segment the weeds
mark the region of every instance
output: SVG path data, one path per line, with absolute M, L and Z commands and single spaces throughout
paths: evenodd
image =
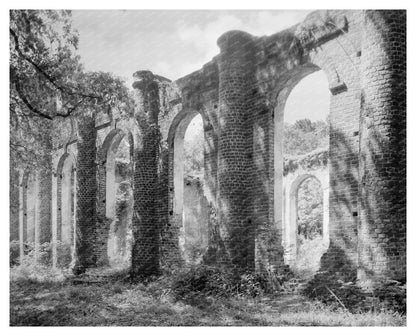
M 352 313 L 335 304 L 328 305 L 317 301 L 312 301 L 302 296 L 284 295 L 271 297 L 263 293 L 261 281 L 250 275 L 239 278 L 228 277 L 217 269 L 202 267 L 166 276 L 140 283 L 132 283 L 121 279 L 119 274 L 106 273 L 105 281 L 98 283 L 87 283 L 75 285 L 66 279 L 61 282 L 42 282 L 40 277 L 37 281 L 11 281 L 10 314 L 10 324 L 31 326 L 38 325 L 49 326 L 53 325 L 68 326 L 104 326 L 109 325 L 128 326 L 203 326 L 238 325 L 242 326 L 291 325 L 305 326 L 312 325 L 331 325 L 335 326 L 364 325 L 390 326 L 405 325 L 406 320 L 404 315 L 386 310 Z M 227 282 L 225 286 L 221 282 L 225 278 Z
M 50 258 L 50 248 L 49 244 L 43 244 L 37 252 L 35 249 L 30 249 L 29 253 L 23 256 L 21 262 L 10 269 L 10 281 L 23 281 L 43 283 L 47 282 L 61 282 L 65 280 L 65 272 L 64 270 L 51 267 L 49 262 Z

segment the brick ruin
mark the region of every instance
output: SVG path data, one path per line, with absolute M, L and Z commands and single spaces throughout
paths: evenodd
M 133 87 L 139 106 L 127 119 L 115 111 L 85 111 L 74 119 L 56 120 L 50 127 L 50 154 L 42 171 L 19 170 L 19 174 L 11 172 L 11 179 L 19 179 L 19 188 L 11 188 L 11 202 L 19 203 L 19 211 L 11 211 L 11 240 L 19 240 L 21 257 L 24 253 L 24 243 L 33 242 L 36 246 L 50 241 L 52 248 L 51 263 L 55 266 L 67 263 L 61 255 L 72 255 L 74 273 L 81 273 L 88 269 L 112 264 L 109 250 L 115 218 L 115 194 L 118 187 L 115 175 L 115 154 L 121 141 L 127 139 L 130 151 L 132 207 L 131 230 L 131 275 L 148 276 L 185 264 L 178 244 L 182 226 L 184 192 L 183 143 L 185 130 L 194 116 L 201 114 L 204 131 L 204 193 L 208 242 L 203 262 L 236 271 L 277 272 L 285 268 L 284 247 L 290 235 L 285 223 L 290 222 L 290 198 L 284 195 L 291 171 L 284 171 L 282 144 L 284 106 L 289 93 L 301 79 L 320 69 L 326 74 L 331 94 L 329 119 L 330 131 L 326 168 L 325 221 L 328 247 L 321 259 L 320 274 L 329 273 L 345 281 L 358 280 L 365 287 L 387 279 L 406 280 L 406 11 L 343 11 L 313 11 L 303 22 L 273 35 L 257 37 L 241 31 L 227 31 L 217 41 L 221 52 L 199 70 L 173 82 L 149 71 L 136 71 Z M 309 172 L 291 178 L 297 183 Z

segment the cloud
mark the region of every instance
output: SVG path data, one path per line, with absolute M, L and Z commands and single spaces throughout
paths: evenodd
M 303 20 L 307 11 L 172 11 L 73 11 L 74 25 L 80 30 L 80 53 L 87 69 L 109 71 L 126 78 L 130 86 L 132 80 L 131 76 L 136 70 L 146 69 L 171 79 L 175 80 L 201 68 L 220 52 L 216 41 L 224 32 L 235 29 L 246 31 L 256 36 L 273 34 Z
M 228 13 L 222 14 L 212 21 L 205 24 L 188 24 L 184 21 L 180 22 L 175 33 L 178 37 L 192 52 L 195 60 L 193 62 L 194 70 L 201 68 L 203 64 L 208 62 L 220 52 L 216 42 L 219 37 L 224 33 L 230 30 L 242 30 L 250 33 L 256 36 L 266 35 L 270 35 L 302 21 L 309 11 L 251 11 L 249 12 L 239 12 L 239 16 Z M 187 73 L 182 73 L 183 77 Z

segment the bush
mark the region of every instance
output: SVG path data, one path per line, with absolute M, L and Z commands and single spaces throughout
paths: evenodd
M 11 268 L 10 273 L 10 281 L 15 281 L 47 282 L 59 282 L 64 281 L 65 277 L 61 270 L 51 268 L 51 244 L 47 243 L 40 245 L 37 252 L 33 247 L 34 244 L 30 243 L 25 245 L 25 250 L 29 252 L 23 256 L 21 264 L 18 265 Z
M 273 293 L 280 289 L 280 281 L 275 274 L 271 274 L 265 275 L 248 272 L 238 276 L 219 268 L 205 265 L 193 266 L 186 270 L 174 272 L 170 288 L 175 299 L 181 299 L 187 301 L 193 301 L 197 299 L 213 297 L 221 298 L 236 297 L 257 297 L 269 293 Z
M 406 313 L 407 298 L 406 300 L 407 287 L 405 283 L 404 284 L 398 281 L 390 280 L 380 285 L 374 289 L 373 294 L 376 299 L 374 303 L 374 309 L 381 310 L 392 310 L 396 311 L 400 313 Z
M 176 299 L 182 299 L 187 300 L 202 294 L 205 296 L 211 296 L 228 297 L 231 293 L 233 286 L 233 282 L 231 279 L 230 275 L 226 274 L 217 268 L 203 265 L 198 265 L 183 271 L 178 271 L 174 273 L 171 288 L 173 294 Z
M 310 283 L 302 293 L 311 298 L 317 299 L 327 304 L 336 304 L 341 305 L 353 313 L 359 312 L 378 311 L 395 311 L 401 313 L 406 313 L 406 285 L 397 281 L 391 280 L 379 285 L 370 292 L 364 291 L 356 282 L 344 282 L 340 280 L 327 285 L 325 282 L 318 283 L 314 281 Z
M 10 258 L 10 267 L 12 267 L 19 264 L 20 250 L 20 245 L 18 240 L 12 240 L 14 241 L 10 241 L 9 260 Z

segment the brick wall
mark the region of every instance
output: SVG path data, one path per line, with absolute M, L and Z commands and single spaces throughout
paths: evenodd
M 367 284 L 388 278 L 402 280 L 406 278 L 406 11 L 365 11 L 363 29 L 361 73 L 362 86 L 361 97 L 362 101 L 361 112 L 360 162 L 361 220 L 359 231 L 359 260 L 360 280 Z

